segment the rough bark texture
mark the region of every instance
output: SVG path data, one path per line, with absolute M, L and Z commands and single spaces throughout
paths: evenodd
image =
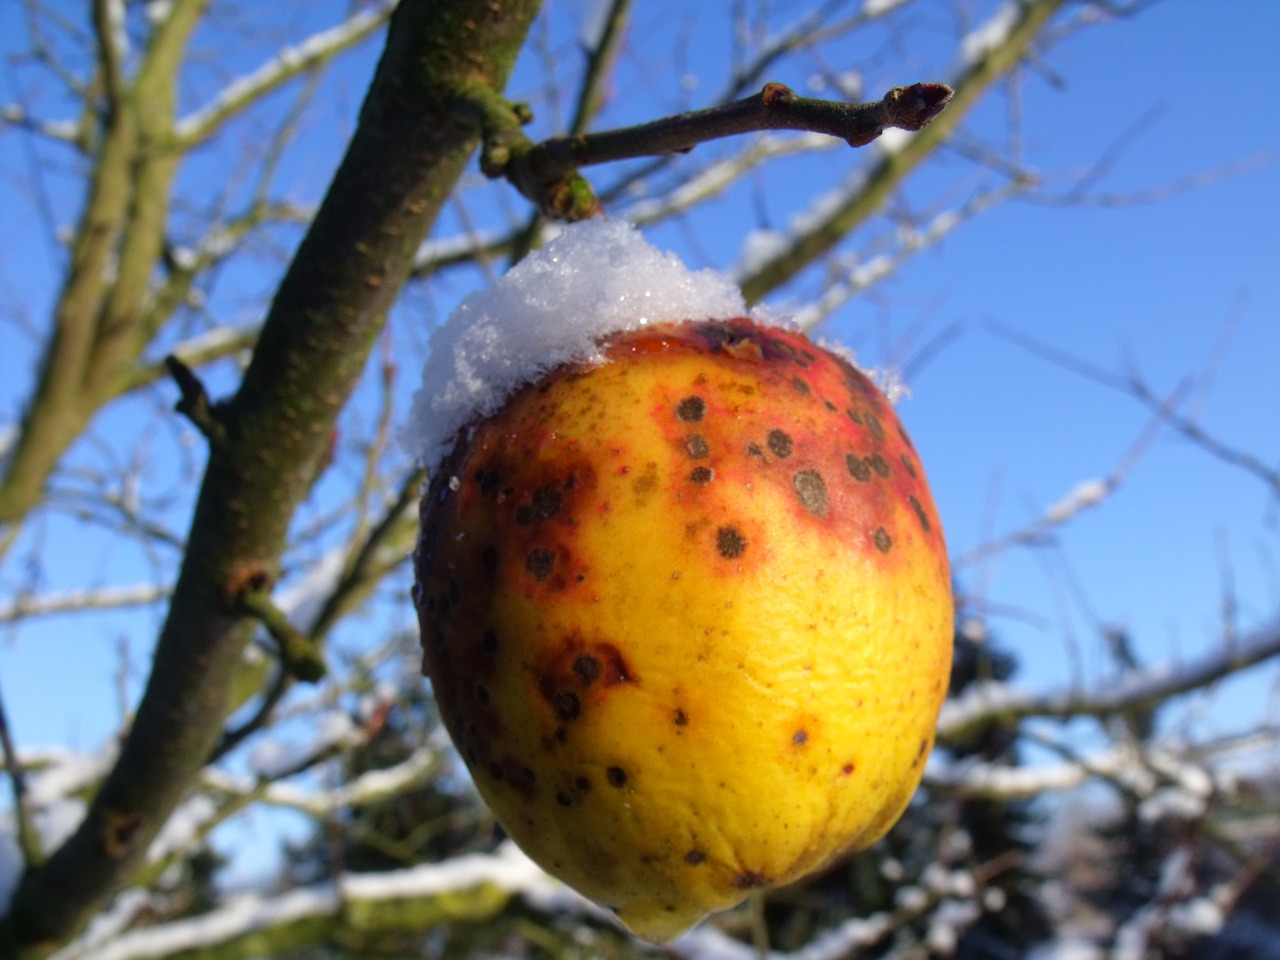
M 306 495 L 323 458 L 337 415 L 353 389 L 388 310 L 409 272 L 412 258 L 476 146 L 479 131 L 458 120 L 452 104 L 476 86 L 501 91 L 539 5 L 538 0 L 404 0 L 392 20 L 384 53 L 347 154 L 274 299 L 251 364 L 235 397 L 218 411 L 225 440 L 213 444 L 193 523 L 186 557 L 155 655 L 152 676 L 120 758 L 75 835 L 22 883 L 0 937 L 0 955 L 38 955 L 71 937 L 135 871 L 152 839 L 212 750 L 223 728 L 229 675 L 254 627 L 237 601 L 241 590 L 270 584 L 294 511 Z

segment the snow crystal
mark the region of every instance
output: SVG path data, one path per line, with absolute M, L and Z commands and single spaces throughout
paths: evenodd
M 1070 938 L 1048 942 L 1035 947 L 1027 956 L 1025 960 L 1102 960 L 1103 952 L 1094 944 L 1081 939 Z
M 1169 914 L 1169 927 L 1184 935 L 1209 934 L 1216 934 L 1222 929 L 1225 919 L 1221 905 L 1206 897 L 1198 897 L 1172 907 Z
M 929 900 L 927 892 L 919 886 L 910 885 L 898 888 L 894 893 L 894 899 L 895 905 L 909 912 L 918 912 L 924 909 Z
M 893 156 L 900 152 L 911 140 L 915 136 L 915 132 L 895 127 L 884 130 L 875 143 L 874 150 L 884 156 Z
M 867 18 L 870 18 L 883 15 L 898 6 L 902 5 L 905 0 L 864 0 L 862 11 L 862 15 Z
M 1105 480 L 1094 479 L 1079 483 L 1068 495 L 1048 509 L 1045 515 L 1047 520 L 1054 523 L 1063 523 L 1082 510 L 1096 505 L 1108 496 L 1109 488 Z
M 112 742 L 97 753 L 82 754 L 58 751 L 51 755 L 49 764 L 29 778 L 27 786 L 27 800 L 34 807 L 38 808 L 50 805 L 60 799 L 85 790 L 104 778 L 115 761 L 119 748 Z
M 1137 812 L 1142 821 L 1150 823 L 1168 819 L 1175 820 L 1193 820 L 1203 816 L 1206 810 L 1205 799 L 1186 790 L 1172 787 L 1160 789 L 1141 802 Z
M 740 292 L 724 277 L 710 270 L 692 271 L 673 255 L 651 247 L 628 223 L 594 219 L 565 227 L 560 235 L 516 265 L 490 288 L 471 294 L 431 336 L 423 378 L 401 439 L 406 450 L 431 470 L 440 462 L 456 432 L 471 420 L 494 413 L 513 391 L 566 361 L 597 362 L 602 358 L 596 340 L 611 333 L 665 322 L 742 316 L 746 311 Z
M 456 857 L 444 863 L 429 863 L 403 870 L 378 874 L 347 874 L 342 879 L 342 890 L 345 896 L 361 900 L 378 900 L 437 895 L 485 884 L 492 884 L 509 891 L 522 891 L 553 883 L 541 868 L 511 842 L 505 842 L 492 854 L 471 854 Z
M 202 794 L 197 794 L 179 806 L 166 822 L 153 841 L 148 850 L 148 861 L 156 862 L 172 854 L 184 851 L 198 839 L 201 833 L 217 816 L 218 810 L 212 799 Z
M 954 953 L 958 945 L 960 932 L 973 924 L 979 916 L 980 910 L 976 904 L 951 900 L 945 900 L 940 903 L 930 919 L 926 935 L 926 941 L 934 954 L 949 955 Z

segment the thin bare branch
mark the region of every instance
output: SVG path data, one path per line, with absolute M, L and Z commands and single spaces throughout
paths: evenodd
M 1153 705 L 1210 685 L 1228 676 L 1280 655 L 1280 622 L 1256 631 L 1230 646 L 1222 645 L 1187 663 L 1175 666 L 1163 664 L 1136 671 L 1094 691 L 1071 690 L 1040 694 L 1017 691 L 1001 683 L 977 685 L 959 698 L 945 704 L 939 720 L 938 733 L 940 741 L 963 736 L 966 731 L 988 723 L 1009 723 L 1025 717 L 1041 717 L 1114 716 L 1136 707 Z
M 1280 498 L 1280 466 L 1271 466 L 1252 453 L 1229 445 L 1208 431 L 1197 421 L 1178 413 L 1176 406 L 1171 407 L 1159 398 L 1150 386 L 1137 375 L 1124 376 L 1110 372 L 1090 362 L 1048 345 L 1002 325 L 992 323 L 987 326 L 993 333 L 1031 353 L 1106 387 L 1127 394 L 1152 411 L 1168 426 L 1224 463 L 1243 469 L 1263 482 L 1271 490 L 1274 497 Z
M 801 307 L 793 313 L 795 321 L 801 329 L 810 330 L 840 307 L 872 286 L 891 275 L 916 254 L 937 244 L 958 227 L 996 205 L 1021 193 L 1027 187 L 1024 182 L 1015 180 L 976 195 L 963 205 L 936 215 L 921 226 L 898 231 L 896 249 L 851 267 L 837 282 L 825 284 L 819 299 Z
M 274 58 L 224 87 L 211 101 L 179 120 L 174 126 L 174 136 L 182 147 L 187 148 L 207 139 L 231 118 L 259 100 L 262 96 L 361 42 L 380 29 L 390 17 L 395 8 L 395 2 L 386 2 L 369 9 L 360 9 L 341 24 L 312 35 L 298 44 L 283 49 Z
M 31 132 L 54 141 L 73 145 L 78 144 L 83 134 L 81 124 L 73 120 L 44 120 L 34 117 L 21 105 L 12 103 L 0 106 L 0 125 L 7 125 Z
M 143 606 L 165 599 L 172 588 L 164 585 L 147 583 L 118 587 L 103 587 L 85 590 L 75 590 L 58 593 L 23 595 L 0 605 L 0 622 L 11 623 L 26 619 L 69 613 L 75 613 Z
M 787 247 L 758 266 L 740 280 L 745 299 L 751 304 L 788 281 L 830 251 L 857 226 L 880 209 L 894 189 L 939 144 L 947 139 L 990 86 L 1015 67 L 1023 58 L 1045 24 L 1057 11 L 1064 0 L 1034 0 L 1002 8 L 985 27 L 974 32 L 963 53 L 957 76 L 951 83 L 955 93 L 947 108 L 933 124 L 889 150 L 884 150 L 866 173 L 864 188 L 795 237 Z
M 1148 421 L 1136 440 L 1129 447 L 1113 469 L 1104 477 L 1080 482 L 1065 496 L 1045 510 L 1042 515 L 1023 527 L 969 550 L 953 559 L 953 568 L 960 569 L 1017 546 L 1038 546 L 1044 543 L 1052 531 L 1061 527 L 1083 512 L 1101 505 L 1121 485 L 1153 442 L 1164 422 L 1166 410 L 1175 408 L 1185 394 L 1185 385 L 1174 392 Z

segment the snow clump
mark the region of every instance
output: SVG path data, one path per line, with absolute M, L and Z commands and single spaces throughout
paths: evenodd
M 457 431 L 469 422 L 495 413 L 514 391 L 566 362 L 600 362 L 603 358 L 596 341 L 609 334 L 662 323 L 746 316 L 747 312 L 740 291 L 725 277 L 711 270 L 692 271 L 673 254 L 655 249 L 629 223 L 594 219 L 564 227 L 560 235 L 516 265 L 492 286 L 467 297 L 444 324 L 432 333 L 423 378 L 401 439 L 406 451 L 432 471 L 447 452 Z

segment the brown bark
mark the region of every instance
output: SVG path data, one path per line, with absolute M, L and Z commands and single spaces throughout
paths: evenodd
M 215 410 L 222 428 L 214 444 L 193 519 L 187 553 L 158 644 L 149 683 L 120 757 L 76 834 L 21 884 L 0 937 L 0 955 L 39 955 L 74 935 L 139 866 L 149 844 L 207 758 L 223 728 L 229 675 L 254 627 L 239 601 L 242 591 L 270 585 L 294 511 L 307 494 L 343 405 L 359 377 L 371 346 L 411 266 L 412 257 L 456 183 L 477 142 L 478 131 L 460 119 L 452 104 L 478 88 L 501 91 L 539 5 L 538 0 L 404 0 L 391 21 L 387 42 L 354 138 L 319 211 L 278 290 L 241 387 L 228 404 Z

